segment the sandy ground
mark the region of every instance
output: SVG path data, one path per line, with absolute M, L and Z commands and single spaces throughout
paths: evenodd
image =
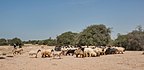
M 102 56 L 98 57 L 93 57 L 79 58 L 75 58 L 75 56 L 62 56 L 62 59 L 43 58 L 42 59 L 40 54 L 39 53 L 38 58 L 33 58 L 33 57 L 28 55 L 28 52 L 29 50 L 39 48 L 37 45 L 37 47 L 31 46 L 32 47 L 28 46 L 30 47 L 24 47 L 24 53 L 21 55 L 17 55 L 13 57 L 6 57 L 6 59 L 0 59 L 0 70 L 144 70 L 144 55 L 142 55 L 142 51 L 127 51 L 123 54 L 107 55 Z M 2 51 L 1 45 L 0 47 L 0 51 Z M 9 51 L 5 49 L 7 52 Z M 8 50 L 8 47 L 7 48 Z

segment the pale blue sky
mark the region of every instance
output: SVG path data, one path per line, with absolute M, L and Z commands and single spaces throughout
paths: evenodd
M 22 39 L 23 40 L 44 39 L 51 37 L 55 38 L 58 35 L 64 32 L 68 31 L 79 32 L 81 31 L 88 26 L 94 24 L 103 24 L 107 26 L 108 27 L 112 27 L 112 38 L 116 38 L 117 33 L 118 33 L 124 34 L 134 30 L 137 25 L 142 25 L 144 28 L 144 0 L 0 0 L 0 38 L 11 38 L 18 37 Z

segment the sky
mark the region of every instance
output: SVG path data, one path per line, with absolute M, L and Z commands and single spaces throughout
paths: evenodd
M 144 28 L 144 0 L 0 0 L 0 38 L 4 38 L 9 39 L 17 37 L 23 40 L 42 40 L 47 39 L 50 37 L 54 38 L 59 35 L 65 32 L 69 31 L 76 32 L 80 32 L 88 26 L 96 24 L 103 24 L 113 29 L 112 30 L 111 36 L 114 40 L 117 36 L 117 33 L 126 34 L 130 32 L 136 28 L 136 26 L 140 25 Z

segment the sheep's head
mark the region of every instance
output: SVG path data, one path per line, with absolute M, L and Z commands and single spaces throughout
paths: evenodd
M 51 51 L 52 52 L 54 52 L 53 48 Z
M 40 49 L 36 52 L 40 52 L 41 50 Z

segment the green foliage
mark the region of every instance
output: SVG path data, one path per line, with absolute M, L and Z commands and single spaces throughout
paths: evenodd
M 73 33 L 69 31 L 69 32 L 62 33 L 61 35 L 57 36 L 57 44 L 60 45 L 74 45 L 75 43 L 75 38 L 77 34 L 78 33 Z
M 7 45 L 8 45 L 8 43 L 6 39 L 2 38 L 0 40 L 0 46 Z
M 126 48 L 126 50 L 144 50 L 144 32 L 141 26 L 138 26 L 137 29 L 125 35 L 119 35 L 117 39 L 115 41 L 115 45 L 120 46 L 122 46 Z
M 12 38 L 14 39 L 9 39 L 8 42 L 11 46 L 15 44 L 18 46 L 19 45 L 23 45 L 23 44 L 20 38 Z
M 23 41 L 24 44 L 31 44 L 36 45 L 34 44 L 43 45 L 47 45 L 52 46 L 56 45 L 56 40 L 54 39 L 48 38 L 50 39 L 42 40 L 35 40 Z
M 127 35 L 122 35 L 118 34 L 118 38 L 116 40 L 115 38 L 114 45 L 117 46 L 122 46 L 126 48 L 127 44 Z
M 76 44 L 83 45 L 88 45 L 86 46 L 93 45 L 106 45 L 111 41 L 110 32 L 111 34 L 111 29 L 106 27 L 105 25 L 101 24 L 99 25 L 93 25 L 89 26 L 80 33 L 79 34 L 76 39 Z
M 1 38 L 0 41 L 0 46 L 6 45 L 10 45 L 13 46 L 15 44 L 18 46 L 22 45 L 20 46 L 24 45 L 23 44 L 21 40 L 22 39 L 17 38 L 9 39 L 7 40 L 3 38 Z
M 53 46 L 56 45 L 56 40 L 54 39 L 48 38 L 50 39 L 43 40 L 42 44 L 43 42 L 43 45 Z

